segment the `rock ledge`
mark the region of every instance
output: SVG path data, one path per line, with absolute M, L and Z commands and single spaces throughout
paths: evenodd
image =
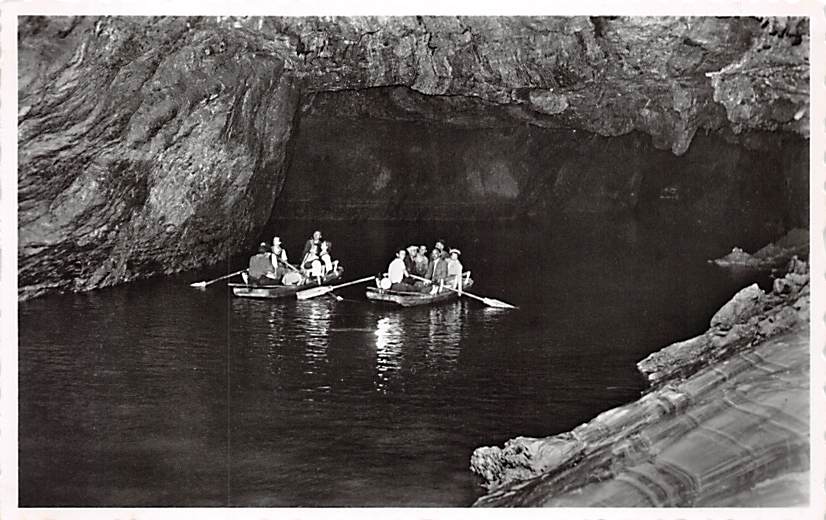
M 712 318 L 709 331 L 697 337 L 673 344 L 637 364 L 653 388 L 638 401 L 607 411 L 569 432 L 541 439 L 520 437 L 507 442 L 504 447 L 481 447 L 471 457 L 471 470 L 480 476 L 489 493 L 477 500 L 475 506 L 799 506 L 808 503 L 809 435 L 809 266 L 795 257 L 789 263 L 785 277 L 777 279 L 770 294 L 753 285 L 742 290 Z

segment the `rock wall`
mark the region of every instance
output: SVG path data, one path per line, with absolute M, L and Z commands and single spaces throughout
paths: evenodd
M 801 205 L 790 203 L 786 179 L 808 178 L 808 162 L 786 161 L 788 156 L 808 150 L 804 139 L 779 140 L 768 134 L 750 136 L 749 148 L 714 135 L 699 135 L 687 153 L 679 157 L 655 147 L 650 136 L 637 132 L 617 137 L 605 137 L 575 129 L 547 128 L 524 123 L 497 109 L 485 109 L 472 101 L 460 104 L 453 98 L 423 96 L 403 87 L 318 95 L 306 102 L 294 138 L 295 147 L 286 182 L 273 210 L 273 218 L 414 219 L 484 220 L 562 213 L 598 213 L 628 210 L 681 212 L 714 225 L 749 222 L 774 228 L 774 233 L 782 232 L 784 222 L 796 220 Z
M 504 447 L 478 447 L 471 458 L 471 469 L 479 475 L 489 492 L 477 501 L 476 506 L 680 506 L 717 507 L 800 506 L 808 504 L 809 436 L 809 307 L 810 297 L 808 265 L 794 258 L 785 277 L 777 279 L 770 294 L 753 285 L 742 290 L 713 317 L 706 334 L 669 346 L 637 364 L 654 388 L 637 401 L 603 413 L 572 431 L 541 439 L 520 437 L 507 442 Z
M 78 291 L 219 262 L 247 243 L 254 228 L 269 217 L 271 205 L 283 182 L 286 151 L 298 98 L 293 78 L 283 73 L 283 62 L 270 54 L 249 51 L 261 42 L 244 33 L 235 33 L 219 53 L 205 53 L 202 49 L 221 35 L 223 29 L 194 30 L 185 19 L 35 19 L 21 25 L 18 145 L 19 295 L 24 298 L 56 290 Z
M 804 19 L 775 19 L 655 17 L 414 17 L 389 18 L 236 19 L 233 23 L 283 35 L 278 41 L 292 68 L 303 76 L 311 90 L 342 90 L 402 84 L 426 95 L 470 96 L 495 104 L 512 105 L 528 119 L 579 128 L 605 136 L 625 134 L 635 129 L 651 134 L 659 147 L 670 148 L 678 155 L 686 151 L 697 129 L 730 126 L 736 134 L 746 130 L 791 130 L 808 136 L 808 21 Z
M 802 19 L 657 18 L 413 17 L 306 18 L 28 17 L 19 19 L 18 68 L 19 297 L 25 298 L 54 291 L 81 291 L 144 277 L 210 265 L 251 245 L 268 218 L 283 181 L 301 101 L 318 93 L 402 85 L 428 96 L 442 96 L 449 111 L 492 111 L 533 126 L 583 130 L 604 136 L 624 135 L 634 130 L 649 134 L 655 146 L 684 155 L 698 129 L 746 136 L 753 131 L 786 131 L 808 136 L 808 20 Z M 512 184 L 503 176 L 493 179 L 504 190 Z M 411 105 L 410 118 L 427 117 Z

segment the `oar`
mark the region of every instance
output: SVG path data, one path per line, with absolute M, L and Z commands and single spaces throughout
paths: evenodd
M 287 262 L 277 259 L 277 261 L 284 264 L 288 267 L 292 269 L 293 271 L 300 272 L 300 271 L 298 268 Z
M 243 269 L 233 273 L 208 281 L 201 281 L 189 284 L 194 287 L 202 288 L 221 280 L 226 279 L 239 274 L 246 271 L 248 269 Z
M 482 302 L 491 307 L 501 308 L 516 309 L 517 307 L 497 299 L 483 297 L 464 291 L 465 290 L 460 291 L 448 285 L 443 286 L 461 295 L 469 296 Z M 412 277 L 427 282 L 431 282 L 430 280 L 416 275 L 409 275 Z
M 297 292 L 296 295 L 298 299 L 308 299 L 330 293 L 332 291 L 339 288 L 364 282 L 375 279 L 375 276 L 370 276 L 361 279 L 333 286 L 320 286 Z

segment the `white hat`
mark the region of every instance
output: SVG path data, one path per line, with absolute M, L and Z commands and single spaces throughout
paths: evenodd
M 449 254 L 454 254 L 461 255 L 461 251 L 460 250 L 455 248 L 451 248 L 449 252 L 451 253 Z

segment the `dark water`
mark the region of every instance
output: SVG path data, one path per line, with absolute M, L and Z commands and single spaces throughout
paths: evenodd
M 364 302 L 363 286 L 341 290 L 344 302 L 327 297 L 313 300 L 253 301 L 231 298 L 221 283 L 200 291 L 187 284 L 237 269 L 242 259 L 231 259 L 219 270 L 151 281 L 84 294 L 48 297 L 20 304 L 19 380 L 20 506 L 466 506 L 481 493 L 467 465 L 474 447 L 500 444 L 517 435 L 543 436 L 569 430 L 602 411 L 636 398 L 645 386 L 634 364 L 654 349 L 704 331 L 712 313 L 749 280 L 733 279 L 704 261 L 726 253 L 734 243 L 751 248 L 764 239 L 759 231 L 731 225 L 729 234 L 669 219 L 618 217 L 607 221 L 527 222 L 478 225 L 451 223 L 381 224 L 321 223 L 352 280 L 384 269 L 395 245 L 444 237 L 464 251 L 463 262 L 478 281 L 474 292 L 519 305 L 519 311 L 501 311 L 469 299 L 430 308 L 393 309 Z M 278 228 L 293 258 L 316 224 L 289 221 Z

